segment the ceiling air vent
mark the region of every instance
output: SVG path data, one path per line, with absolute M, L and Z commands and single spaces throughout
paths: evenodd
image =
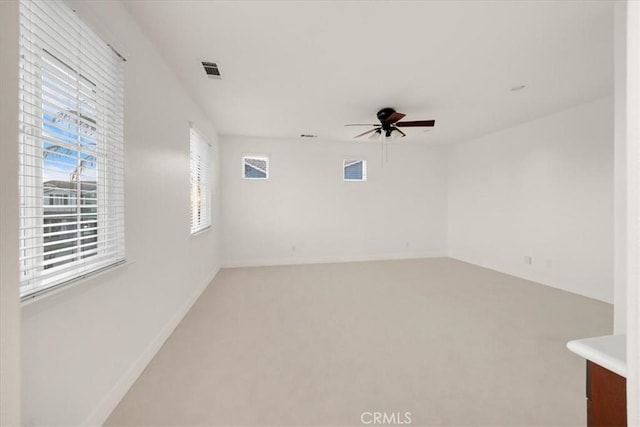
M 217 63 L 209 62 L 202 61 L 202 64 L 206 73 L 210 78 L 214 78 L 221 79 L 221 75 Z

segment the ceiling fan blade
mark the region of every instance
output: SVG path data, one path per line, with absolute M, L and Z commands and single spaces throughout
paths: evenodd
M 353 137 L 356 138 L 357 138 L 368 134 L 379 130 L 381 128 L 379 127 L 372 129 L 355 136 Z
M 435 120 L 423 120 L 421 121 L 411 121 L 399 122 L 395 123 L 395 126 L 400 127 L 433 127 L 435 124 Z
M 401 134 L 402 134 L 403 137 L 407 136 L 406 135 L 403 131 L 396 127 L 393 128 L 396 130 Z
M 379 126 L 379 124 L 348 124 L 344 125 L 345 127 L 354 126 Z
M 406 116 L 406 114 L 401 113 L 397 112 L 393 112 L 386 121 L 386 123 L 391 124 L 395 123 L 402 119 L 402 118 Z

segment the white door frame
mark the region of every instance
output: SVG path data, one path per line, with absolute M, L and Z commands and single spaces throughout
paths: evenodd
M 627 89 L 626 115 L 627 127 L 626 137 L 627 169 L 627 276 L 627 303 L 626 307 L 627 315 L 627 410 L 628 426 L 640 427 L 640 231 L 640 141 L 640 2 L 636 0 L 628 0 L 627 5 L 627 47 L 626 51 L 627 75 L 626 81 Z

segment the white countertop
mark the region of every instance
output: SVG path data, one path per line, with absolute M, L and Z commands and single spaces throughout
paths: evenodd
M 567 348 L 573 352 L 621 376 L 626 377 L 627 370 L 626 363 L 626 335 L 609 335 L 597 337 L 575 340 L 567 342 Z

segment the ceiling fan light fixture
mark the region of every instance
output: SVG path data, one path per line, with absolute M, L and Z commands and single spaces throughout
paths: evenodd
M 375 139 L 379 139 L 381 135 L 381 129 L 377 129 L 367 138 L 371 140 Z
M 387 130 L 385 134 L 386 138 L 393 140 L 399 139 L 403 137 L 405 135 L 402 135 L 400 131 L 396 128 L 392 128 L 388 130 Z

